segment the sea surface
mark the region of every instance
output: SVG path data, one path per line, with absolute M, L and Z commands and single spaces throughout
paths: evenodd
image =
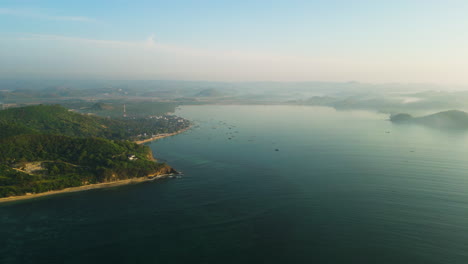
M 441 131 L 414 125 L 395 125 L 388 121 L 387 115 L 363 111 L 337 111 L 331 108 L 291 106 L 217 106 L 185 106 L 177 110 L 177 114 L 194 121 L 195 125 L 185 133 L 149 143 L 157 159 L 168 163 L 185 174 L 181 177 L 133 185 L 52 196 L 0 205 L 0 263 L 280 263 L 425 263 L 468 263 L 468 134 L 460 131 Z

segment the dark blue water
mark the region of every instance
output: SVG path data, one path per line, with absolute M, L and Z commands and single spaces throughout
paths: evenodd
M 281 106 L 192 106 L 183 108 L 177 113 L 199 124 L 186 133 L 151 143 L 156 157 L 167 162 L 185 174 L 181 179 L 169 179 L 148 183 L 68 194 L 0 205 L 0 263 L 468 263 L 468 135 L 460 132 L 439 131 L 416 126 L 396 126 L 385 120 L 387 116 L 368 112 L 337 112 L 328 108 Z

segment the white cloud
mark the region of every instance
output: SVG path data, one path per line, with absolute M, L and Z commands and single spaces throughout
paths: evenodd
M 64 21 L 87 22 L 92 22 L 96 21 L 95 19 L 84 16 L 70 16 L 54 15 L 44 12 L 44 10 L 40 9 L 28 9 L 8 8 L 0 8 L 0 15 L 8 15 L 15 16 L 32 18 L 50 20 Z

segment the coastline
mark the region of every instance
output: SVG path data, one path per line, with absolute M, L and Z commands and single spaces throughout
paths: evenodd
M 133 184 L 145 182 L 152 181 L 157 179 L 166 178 L 174 174 L 162 174 L 160 175 L 150 175 L 143 177 L 122 180 L 111 182 L 91 184 L 75 187 L 71 187 L 59 190 L 50 191 L 46 192 L 16 196 L 12 196 L 0 198 L 0 203 L 10 202 L 31 199 L 46 196 L 64 193 L 76 192 L 90 190 L 95 189 L 108 188 L 131 184 Z M 191 128 L 191 125 L 188 127 L 175 132 L 158 136 L 152 138 L 139 141 L 133 141 L 137 144 L 141 144 L 153 141 L 159 139 L 179 134 L 184 132 Z
M 71 187 L 60 190 L 57 190 L 33 194 L 17 196 L 12 196 L 0 198 L 0 203 L 17 201 L 36 198 L 44 196 L 48 196 L 57 194 L 66 193 L 85 191 L 95 189 L 108 188 L 120 186 L 124 185 L 141 183 L 169 177 L 174 174 L 162 174 L 154 176 L 153 175 L 142 177 L 130 179 L 116 181 L 103 183 L 90 184 L 76 187 Z
M 186 128 L 182 129 L 172 133 L 165 134 L 158 136 L 153 137 L 148 139 L 142 140 L 133 141 L 137 144 L 141 144 L 153 141 L 167 137 L 173 136 L 184 132 L 191 128 L 191 125 Z

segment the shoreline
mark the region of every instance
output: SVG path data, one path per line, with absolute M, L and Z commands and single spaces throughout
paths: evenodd
M 161 179 L 169 177 L 175 174 L 163 174 L 159 175 L 153 176 L 148 176 L 117 181 L 101 183 L 90 184 L 76 187 L 69 187 L 64 189 L 45 192 L 39 193 L 22 195 L 18 196 L 12 196 L 0 198 L 0 203 L 10 202 L 30 199 L 58 194 L 85 191 L 94 189 L 98 189 L 109 188 L 131 184 L 135 184 L 152 181 L 157 179 Z
M 75 192 L 84 191 L 95 189 L 108 188 L 131 184 L 134 184 L 151 181 L 158 179 L 166 178 L 171 176 L 174 174 L 163 174 L 159 175 L 150 175 L 143 177 L 128 179 L 111 182 L 90 184 L 76 187 L 70 187 L 59 190 L 50 191 L 46 192 L 16 196 L 12 196 L 0 198 L 0 203 L 10 202 L 30 199 L 58 194 Z M 191 128 L 191 125 L 188 127 L 175 132 L 158 136 L 152 138 L 139 141 L 132 141 L 137 144 L 141 144 L 149 142 L 163 138 L 176 135 L 184 132 Z
M 133 141 L 137 144 L 142 144 L 153 141 L 164 138 L 176 135 L 184 132 L 191 128 L 191 124 L 189 127 L 182 129 L 172 133 L 166 134 L 159 136 L 158 136 L 143 140 L 139 140 Z

